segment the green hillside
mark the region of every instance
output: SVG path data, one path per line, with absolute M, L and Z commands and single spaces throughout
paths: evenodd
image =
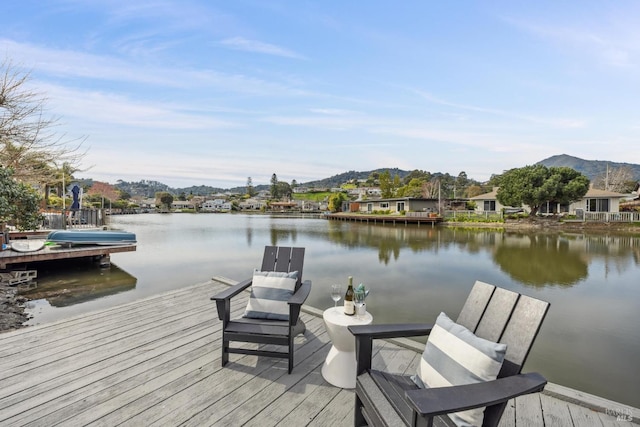
M 610 162 L 601 160 L 587 160 L 564 154 L 560 154 L 537 162 L 548 167 L 570 167 L 582 173 L 591 180 L 606 173 L 607 166 L 611 169 L 625 167 L 631 170 L 635 181 L 640 181 L 640 165 L 636 164 Z M 242 193 L 246 190 L 245 186 L 224 189 L 206 186 L 195 186 L 184 188 L 171 188 L 160 182 L 145 180 L 138 182 L 126 182 L 119 180 L 116 187 L 132 195 L 142 195 L 146 197 L 153 197 L 157 191 L 168 191 L 174 194 L 210 195 L 220 192 L 228 191 Z M 381 168 L 376 170 L 364 171 L 349 171 L 326 178 L 298 184 L 302 186 L 320 188 L 330 188 L 339 187 L 346 182 L 354 180 L 366 180 L 372 173 L 388 171 L 391 177 L 397 175 L 402 179 L 412 172 L 396 168 Z M 255 191 L 268 190 L 271 186 L 264 184 L 254 186 Z M 434 173 L 433 176 L 443 175 L 440 173 Z
M 605 174 L 608 166 L 610 169 L 623 167 L 627 167 L 631 170 L 636 181 L 640 181 L 640 165 L 636 164 L 622 163 L 613 162 L 601 160 L 587 160 L 564 154 L 556 155 L 540 161 L 536 164 L 541 164 L 548 167 L 568 167 L 572 168 L 588 177 L 591 180 L 595 179 L 597 176 Z

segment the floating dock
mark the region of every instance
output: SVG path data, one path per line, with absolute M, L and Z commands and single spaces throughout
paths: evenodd
M 405 215 L 380 215 L 353 213 L 335 213 L 333 214 L 326 214 L 325 218 L 330 220 L 351 221 L 378 224 L 406 225 L 410 224 L 425 225 L 429 225 L 433 226 L 443 221 L 442 216 L 431 216 L 420 213 L 408 213 Z
M 66 247 L 60 246 L 46 246 L 42 249 L 32 252 L 18 252 L 11 250 L 0 251 L 0 269 L 6 269 L 13 265 L 56 260 L 91 257 L 100 260 L 101 265 L 108 265 L 111 253 L 136 251 L 136 244 L 124 244 L 111 246 L 87 245 Z

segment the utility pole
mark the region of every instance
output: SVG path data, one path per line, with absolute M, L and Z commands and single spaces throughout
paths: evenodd
M 63 161 L 62 168 L 62 198 L 63 212 L 66 208 L 66 196 L 65 177 L 64 163 Z

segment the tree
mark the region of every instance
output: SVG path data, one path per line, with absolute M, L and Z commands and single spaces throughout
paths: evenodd
M 128 201 L 130 198 L 131 200 L 131 194 L 125 190 L 118 190 L 119 194 L 118 200 L 123 200 Z
M 394 175 L 392 186 L 393 190 L 393 194 L 396 195 L 397 192 L 401 186 L 401 181 L 399 175 L 395 174 L 397 175 Z
M 338 212 L 342 210 L 342 203 L 347 200 L 347 196 L 342 192 L 334 192 L 336 193 L 332 193 L 329 197 L 328 204 L 328 209 L 332 212 Z
M 431 178 L 431 173 L 429 172 L 415 169 L 405 176 L 404 180 L 404 184 L 407 185 L 414 179 L 417 179 L 423 182 L 428 182 Z
M 620 167 L 611 169 L 607 168 L 606 172 L 599 175 L 593 180 L 593 187 L 599 189 L 621 193 L 625 194 L 634 191 L 637 183 L 634 179 L 633 170 L 627 166 L 622 166 Z
M 156 202 L 156 206 L 166 209 L 170 209 L 172 204 L 174 200 L 173 195 L 172 195 L 168 192 L 157 192 L 155 195 Z
M 98 181 L 94 181 L 91 185 L 85 192 L 86 197 L 85 201 L 93 202 L 93 206 L 102 208 L 106 206 L 109 207 L 126 207 L 130 198 L 130 194 L 108 183 Z
M 499 179 L 500 185 L 496 196 L 498 201 L 503 205 L 516 207 L 526 204 L 531 208 L 531 215 L 535 215 L 543 203 L 549 202 L 567 204 L 581 199 L 589 189 L 589 179 L 572 168 L 564 167 L 547 167 L 542 164 L 507 170 Z
M 280 198 L 285 198 L 290 199 L 292 195 L 292 188 L 289 183 L 282 181 L 278 181 L 276 186 L 277 188 L 277 193 Z
M 250 177 L 247 178 L 246 190 L 246 194 L 250 197 L 256 196 L 255 195 L 256 193 L 252 183 L 252 178 Z
M 372 172 L 371 172 L 366 181 L 366 185 L 371 187 L 372 186 L 379 185 L 379 181 L 380 173 L 376 171 Z
M 58 118 L 51 118 L 46 115 L 46 98 L 41 94 L 28 88 L 30 75 L 19 70 L 6 59 L 0 63 L 0 166 L 13 169 L 13 178 L 19 181 L 41 186 L 49 184 L 60 178 L 55 164 L 78 165 L 85 153 L 80 151 L 83 140 L 67 140 L 62 136 L 57 135 L 52 131 L 58 122 Z
M 35 230 L 42 222 L 42 216 L 39 212 L 39 203 L 41 198 L 34 188 L 27 184 L 16 181 L 13 177 L 13 171 L 0 166 L 0 231 L 3 230 L 6 223 L 11 223 L 21 230 Z
M 435 199 L 439 198 L 440 194 L 440 179 L 433 179 L 423 183 L 422 188 L 422 193 L 425 198 Z
M 470 181 L 465 171 L 461 171 L 456 178 L 454 184 L 454 198 L 459 198 L 464 197 L 468 187 L 470 186 Z
M 398 197 L 411 197 L 418 198 L 423 197 L 423 187 L 424 181 L 418 178 L 413 178 L 404 186 L 399 189 L 397 193 Z
M 278 189 L 278 180 L 277 175 L 273 172 L 271 179 L 271 185 L 270 190 L 272 199 L 277 199 L 279 198 Z
M 478 185 L 472 185 L 467 188 L 467 197 L 471 198 L 479 195 L 484 193 L 483 188 Z
M 381 193 L 381 198 L 390 198 L 394 196 L 393 185 L 390 175 L 389 171 L 383 171 L 379 176 L 379 182 Z

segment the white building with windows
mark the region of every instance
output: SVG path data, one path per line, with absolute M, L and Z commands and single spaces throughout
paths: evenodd
M 215 212 L 226 211 L 230 211 L 232 208 L 232 204 L 222 199 L 215 199 L 213 200 L 209 200 L 205 201 L 202 205 L 202 211 Z
M 568 204 L 564 204 L 553 202 L 549 202 L 540 206 L 539 214 L 550 214 L 563 213 L 576 214 L 576 211 L 603 213 L 615 213 L 619 212 L 620 201 L 626 195 L 614 192 L 590 188 L 581 200 Z M 498 188 L 496 187 L 491 192 L 483 194 L 470 198 L 470 200 L 476 202 L 476 212 L 502 212 L 503 209 L 514 209 L 519 207 L 502 206 L 497 199 L 497 194 Z M 531 212 L 530 206 L 524 205 L 521 208 L 526 212 Z

